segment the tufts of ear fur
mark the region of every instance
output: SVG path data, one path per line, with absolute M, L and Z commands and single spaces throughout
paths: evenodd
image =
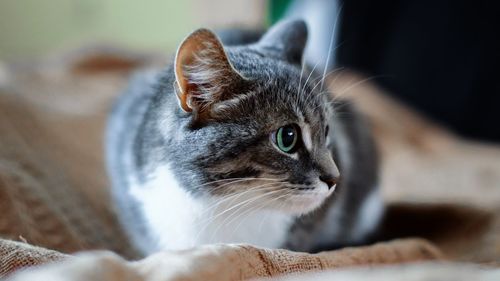
M 212 108 L 216 103 L 232 98 L 231 88 L 244 80 L 242 76 L 235 70 L 229 61 L 221 42 L 214 33 L 206 29 L 198 29 L 189 35 L 181 44 L 177 51 L 175 62 L 175 73 L 178 90 L 177 94 L 180 105 L 183 110 L 187 112 L 193 112 L 197 117 L 201 117 L 209 115 Z

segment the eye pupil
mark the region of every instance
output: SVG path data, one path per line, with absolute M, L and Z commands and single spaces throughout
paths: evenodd
M 292 125 L 287 125 L 280 128 L 276 131 L 276 143 L 279 149 L 283 151 L 284 152 L 291 153 L 294 149 L 296 146 L 298 138 L 298 132 L 296 126 Z

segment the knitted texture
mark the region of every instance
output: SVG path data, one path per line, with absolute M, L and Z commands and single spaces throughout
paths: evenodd
M 98 252 L 90 253 L 69 259 L 62 263 L 15 275 L 13 280 L 24 281 L 37 279 L 43 281 L 69 280 L 74 281 L 80 280 L 109 281 L 134 280 L 140 281 L 189 280 L 220 281 L 247 280 L 258 278 L 278 277 L 285 275 L 339 268 L 351 268 L 355 266 L 372 266 L 440 259 L 442 255 L 436 248 L 424 240 L 410 239 L 377 244 L 370 246 L 313 254 L 302 253 L 276 249 L 265 249 L 247 245 L 231 245 L 223 244 L 202 246 L 190 250 L 158 253 L 137 262 L 129 262 L 109 252 Z
M 62 260 L 68 257 L 67 255 L 54 251 L 22 243 L 1 239 L 0 240 L 0 278 L 19 269 L 31 266 L 44 264 Z

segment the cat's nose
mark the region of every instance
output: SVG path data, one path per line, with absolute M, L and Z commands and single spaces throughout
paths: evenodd
M 338 178 L 334 176 L 330 175 L 323 175 L 319 177 L 321 181 L 322 181 L 327 184 L 328 188 L 329 189 L 330 189 L 337 184 L 338 180 Z

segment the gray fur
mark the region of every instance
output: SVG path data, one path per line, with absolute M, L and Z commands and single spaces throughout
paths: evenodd
M 179 106 L 174 86 L 175 78 L 172 64 L 157 73 L 139 76 L 132 80 L 128 91 L 120 98 L 110 118 L 107 135 L 107 159 L 118 213 L 124 226 L 134 241 L 151 239 L 139 207 L 129 193 L 128 176 L 134 175 L 141 181 L 147 181 L 149 173 L 161 164 L 170 163 L 177 180 L 195 198 L 231 192 L 231 186 L 217 188 L 220 184 L 205 184 L 216 180 L 246 177 L 277 177 L 286 179 L 280 188 L 309 187 L 312 178 L 330 173 L 326 159 L 332 157 L 340 169 L 341 178 L 336 191 L 316 210 L 296 218 L 291 228 L 286 242 L 282 246 L 293 250 L 310 251 L 365 242 L 350 239 L 360 205 L 366 196 L 373 192 L 377 184 L 377 161 L 371 137 L 362 119 L 350 105 L 337 101 L 333 102 L 329 94 L 321 93 L 316 83 L 322 78 L 315 74 L 305 83 L 310 71 L 305 69 L 301 76 L 300 62 L 307 35 L 304 22 L 283 23 L 280 31 L 275 29 L 256 44 L 226 47 L 225 51 L 232 65 L 246 80 L 228 88 L 233 95 L 231 104 L 218 107 L 210 119 L 203 122 L 194 122 L 192 113 L 184 112 Z M 298 149 L 299 161 L 294 160 L 277 151 L 269 139 L 269 132 L 280 126 L 298 122 L 298 114 L 302 115 L 311 127 L 314 150 L 308 151 L 304 148 Z M 328 124 L 331 144 L 326 148 L 325 130 Z M 329 221 L 328 213 L 335 208 L 336 219 Z M 332 228 L 338 230 L 336 236 L 324 237 Z M 150 246 L 138 245 L 142 249 Z

